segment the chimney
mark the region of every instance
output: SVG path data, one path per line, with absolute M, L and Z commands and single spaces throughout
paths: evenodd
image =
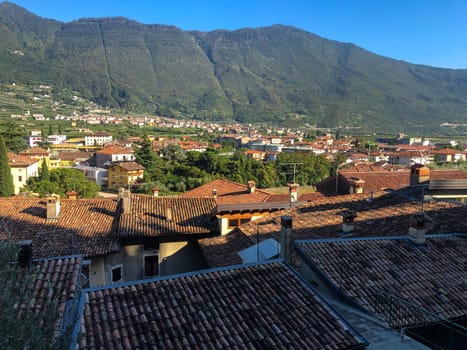
M 23 268 L 30 268 L 32 265 L 32 240 L 23 240 L 18 242 L 19 249 L 17 255 L 17 261 L 19 266 Z
M 131 210 L 130 202 L 131 200 L 130 196 L 131 194 L 130 190 L 127 190 L 123 189 L 122 196 L 123 213 L 126 214 L 130 214 Z M 119 195 L 120 193 L 120 188 L 119 190 Z
M 48 220 L 55 220 L 59 219 L 60 209 L 60 203 L 59 196 L 51 196 L 46 198 L 47 201 L 46 214 Z
M 410 185 L 416 185 L 423 184 L 429 182 L 430 178 L 430 169 L 427 167 L 421 164 L 416 164 L 411 167 L 410 180 Z
M 123 194 L 125 190 L 125 188 L 121 187 L 118 189 L 118 198 L 121 199 L 123 198 Z
M 172 210 L 171 206 L 167 206 L 166 211 L 166 221 L 168 222 L 172 222 L 173 217 L 172 216 Z
M 288 264 L 292 263 L 292 216 L 282 216 L 281 219 L 280 245 L 280 258 L 284 260 Z
M 350 194 L 354 194 L 352 193 L 358 194 L 362 194 L 364 193 L 363 188 L 364 190 L 363 184 L 364 186 L 365 182 L 363 179 L 357 178 L 352 177 L 350 183 L 351 187 L 350 188 Z
M 289 185 L 288 183 L 289 189 L 289 195 L 290 203 L 296 203 L 298 200 L 298 192 L 299 184 L 295 183 L 290 183 Z
M 217 200 L 217 189 L 212 189 L 212 195 L 215 200 Z
M 248 192 L 250 193 L 254 193 L 256 189 L 256 185 L 255 181 L 248 181 Z
M 69 191 L 65 193 L 67 197 L 67 199 L 73 200 L 77 200 L 78 196 L 78 193 L 75 191 Z
M 425 241 L 426 231 L 432 228 L 434 223 L 427 215 L 423 213 L 419 213 L 414 215 L 410 217 L 409 226 L 409 237 L 412 242 L 417 245 L 424 245 Z
M 158 197 L 159 195 L 159 191 L 158 187 L 153 187 L 152 192 L 153 192 L 153 196 L 155 197 Z
M 354 220 L 357 216 L 356 212 L 352 210 L 347 210 L 342 212 L 338 214 L 343 218 L 342 230 L 347 233 L 351 232 L 354 230 L 355 226 Z

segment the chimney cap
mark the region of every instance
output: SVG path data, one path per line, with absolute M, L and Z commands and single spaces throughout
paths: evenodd
M 341 212 L 336 215 L 340 215 L 343 219 L 343 221 L 349 223 L 353 222 L 354 219 L 358 216 L 356 212 L 357 211 L 351 210 L 345 210 Z

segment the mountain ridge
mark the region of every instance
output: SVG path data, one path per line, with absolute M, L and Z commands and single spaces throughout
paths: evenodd
M 172 25 L 145 24 L 123 17 L 83 18 L 68 23 L 41 18 L 14 4 L 3 1 L 0 5 L 0 82 L 47 83 L 58 88 L 67 87 L 80 91 L 84 96 L 104 105 L 134 111 L 225 121 L 282 123 L 288 125 L 305 123 L 322 127 L 357 127 L 393 129 L 402 127 L 434 126 L 446 121 L 467 122 L 467 70 L 439 68 L 414 64 L 374 54 L 354 44 L 329 40 L 292 26 L 279 24 L 251 29 L 200 31 L 184 31 Z M 25 56 L 13 55 L 14 51 L 21 51 Z

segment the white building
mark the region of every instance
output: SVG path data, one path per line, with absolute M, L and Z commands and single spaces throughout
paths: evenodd
M 111 134 L 106 132 L 97 132 L 94 134 L 85 136 L 85 146 L 103 145 L 104 144 L 108 142 L 111 142 L 113 139 Z

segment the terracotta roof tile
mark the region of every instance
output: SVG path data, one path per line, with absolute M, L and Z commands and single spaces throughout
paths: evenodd
M 39 161 L 36 159 L 32 159 L 27 156 L 23 155 L 17 155 L 13 153 L 9 152 L 8 151 L 7 155 L 10 167 L 27 167 Z
M 42 199 L 8 198 L 0 198 L 0 239 L 6 239 L 10 234 L 13 241 L 32 240 L 34 258 L 44 257 L 61 256 L 80 253 L 87 257 L 100 255 L 116 251 L 118 247 L 116 239 L 113 233 L 116 229 L 116 213 L 118 217 L 118 202 L 111 199 L 95 199 L 61 200 L 59 220 L 47 220 L 46 215 L 46 201 Z
M 382 290 L 404 299 L 409 299 L 411 303 L 447 318 L 465 317 L 467 313 L 467 284 L 465 267 L 467 263 L 467 236 L 446 235 L 448 236 L 427 236 L 425 247 L 417 247 L 406 238 L 371 239 L 359 240 L 351 238 L 328 241 L 311 240 L 294 243 L 301 253 L 307 260 L 324 272 L 333 285 L 340 288 L 342 293 L 371 312 L 375 312 L 373 298 L 376 291 Z M 399 326 L 406 325 L 401 318 Z
M 116 164 L 118 166 L 127 171 L 131 171 L 144 170 L 145 168 L 145 167 L 135 162 L 127 161 L 129 162 L 120 162 Z
M 213 220 L 213 214 L 216 204 L 214 199 L 210 198 L 157 197 L 137 195 L 131 196 L 131 213 L 121 215 L 118 230 L 118 237 L 145 236 L 157 236 L 171 234 L 207 234 L 217 231 L 217 225 Z M 167 209 L 170 208 L 172 219 L 168 219 Z
M 87 291 L 82 324 L 83 335 L 79 344 L 81 349 L 115 349 L 148 348 L 156 349 L 181 348 L 216 349 L 220 348 L 243 349 L 289 348 L 304 349 L 349 349 L 364 343 L 362 338 L 357 338 L 353 330 L 299 277 L 283 263 L 274 262 L 253 266 L 241 266 L 157 279 L 107 288 L 91 289 Z
M 393 194 L 376 191 L 372 200 L 367 196 L 355 194 L 330 197 L 314 201 L 292 209 L 278 211 L 239 226 L 239 230 L 251 241 L 250 245 L 256 244 L 257 235 L 260 241 L 269 238 L 280 239 L 280 217 L 284 215 L 292 215 L 293 223 L 293 239 L 330 238 L 344 236 L 342 228 L 342 218 L 339 214 L 346 210 L 354 210 L 358 216 L 354 222 L 355 227 L 351 234 L 356 237 L 396 236 L 408 233 L 410 215 L 420 212 L 421 204 Z M 463 219 L 467 214 L 467 207 L 445 202 L 424 203 L 424 210 L 435 222 L 432 232 L 440 233 L 467 232 L 467 222 Z M 222 237 L 210 238 L 200 241 L 200 245 L 208 261 L 215 264 L 210 266 L 224 266 L 235 260 L 239 247 L 245 247 L 245 243 L 237 244 L 238 236 L 230 238 L 228 234 Z M 223 254 L 217 257 L 214 246 L 222 250 Z M 210 241 L 215 239 L 215 243 L 211 244 Z M 244 236 L 240 239 L 244 243 Z
M 248 186 L 224 179 L 217 179 L 206 184 L 196 188 L 183 194 L 183 197 L 213 197 L 212 192 L 214 188 L 217 192 L 217 203 L 223 204 L 259 203 L 266 201 L 271 195 L 267 192 L 257 189 L 253 193 L 249 193 Z
M 17 310 L 20 317 L 27 312 L 33 312 L 36 314 L 44 314 L 48 312 L 57 312 L 56 317 L 56 329 L 59 329 L 60 325 L 63 320 L 66 305 L 77 296 L 79 284 L 79 279 L 81 272 L 82 260 L 81 256 L 58 257 L 49 259 L 35 260 L 30 269 L 20 269 L 18 276 L 22 281 L 27 281 L 26 286 L 30 297 L 19 303 Z M 49 310 L 51 303 L 58 309 Z
M 119 146 L 108 146 L 110 147 L 105 147 L 105 148 L 101 150 L 96 152 L 96 154 L 128 154 L 133 153 L 133 150 L 128 148 L 126 148 Z
M 20 152 L 20 154 L 24 155 L 39 154 L 47 156 L 49 153 L 46 149 L 39 147 L 33 147 L 31 148 Z

